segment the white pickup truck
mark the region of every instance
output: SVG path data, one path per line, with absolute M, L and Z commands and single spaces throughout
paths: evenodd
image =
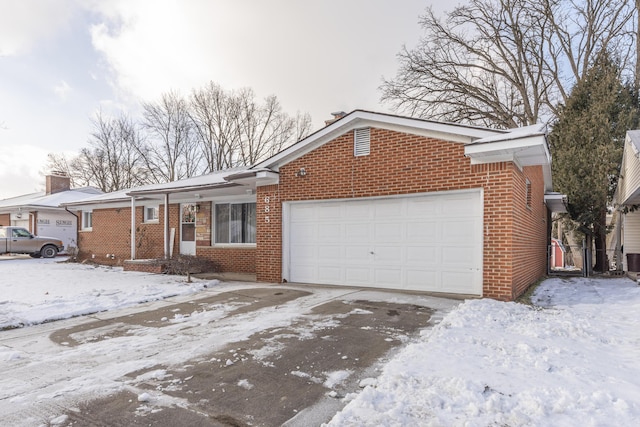
M 0 227 L 0 254 L 7 253 L 13 253 L 28 254 L 34 258 L 44 257 L 45 258 L 52 258 L 65 249 L 60 239 L 40 236 L 35 236 L 26 229 L 21 227 L 14 227 L 8 226 L 6 227 Z

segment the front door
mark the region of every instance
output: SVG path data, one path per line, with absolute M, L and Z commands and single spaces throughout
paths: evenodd
M 196 234 L 195 230 L 196 216 L 196 204 L 181 204 L 180 251 L 180 253 L 186 255 L 196 255 Z

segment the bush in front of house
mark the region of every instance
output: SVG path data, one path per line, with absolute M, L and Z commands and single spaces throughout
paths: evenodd
M 191 283 L 191 275 L 194 274 L 209 272 L 213 273 L 220 271 L 220 266 L 215 262 L 209 259 L 191 255 L 178 254 L 168 259 L 158 259 L 157 262 L 163 266 L 163 273 L 175 275 L 187 275 L 187 282 Z

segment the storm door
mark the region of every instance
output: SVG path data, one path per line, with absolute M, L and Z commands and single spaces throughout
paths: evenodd
M 180 253 L 186 255 L 196 255 L 196 232 L 195 228 L 196 222 L 196 204 L 182 204 L 181 207 L 180 241 Z

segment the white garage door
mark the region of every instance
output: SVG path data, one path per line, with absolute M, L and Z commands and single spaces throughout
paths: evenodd
M 294 202 L 285 204 L 286 222 L 284 271 L 289 273 L 288 281 L 304 283 L 331 284 L 482 295 L 482 198 L 480 190 L 424 194 L 403 197 L 309 202 Z

